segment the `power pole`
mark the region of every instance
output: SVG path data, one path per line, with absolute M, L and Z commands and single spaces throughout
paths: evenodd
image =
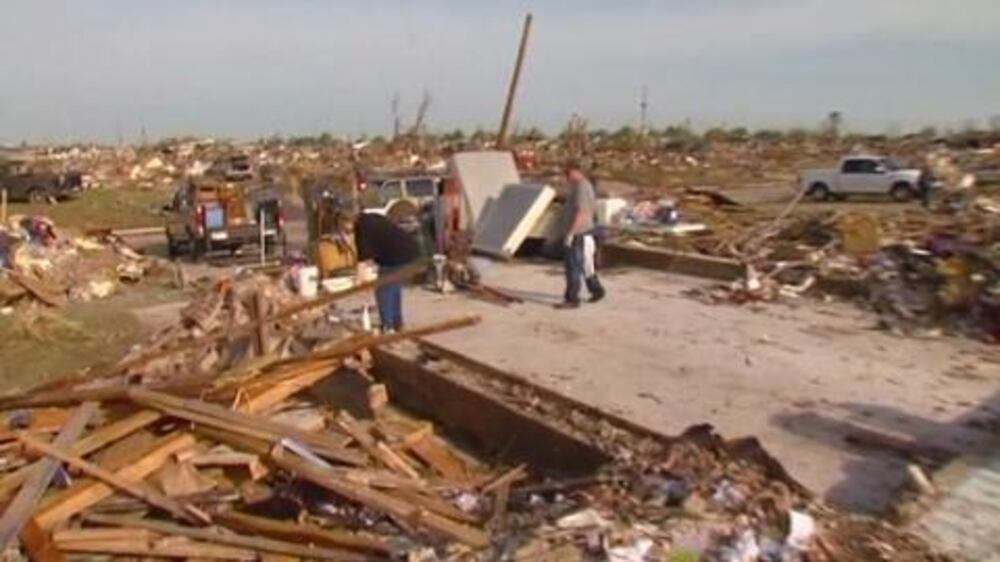
M 642 87 L 640 106 L 640 128 L 639 130 L 640 136 L 645 136 L 648 130 L 647 112 L 648 110 L 648 89 L 645 83 Z
M 533 17 L 531 13 L 527 13 L 525 17 L 521 38 L 513 71 L 503 112 L 500 126 L 497 138 L 496 147 L 501 148 L 505 144 L 510 118 L 512 112 L 514 99 L 525 55 Z
M 391 110 L 393 118 L 393 140 L 399 137 L 401 127 L 400 108 L 400 95 L 398 90 L 396 90 L 391 100 Z

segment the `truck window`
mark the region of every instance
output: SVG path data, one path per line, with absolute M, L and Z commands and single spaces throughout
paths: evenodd
M 876 173 L 876 169 L 878 164 L 876 161 L 868 159 L 856 159 L 854 160 L 846 160 L 843 165 L 842 172 L 845 174 L 871 174 Z
M 435 183 L 433 179 L 427 178 L 408 180 L 407 181 L 406 185 L 407 193 L 410 197 L 433 197 L 435 194 Z
M 388 181 L 383 184 L 379 190 L 386 199 L 397 199 L 402 197 L 402 188 L 401 181 L 395 180 L 393 181 Z

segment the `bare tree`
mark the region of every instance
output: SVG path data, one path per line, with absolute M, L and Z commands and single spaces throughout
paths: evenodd
M 425 90 L 422 97 L 420 104 L 417 111 L 414 123 L 409 132 L 410 135 L 415 136 L 420 135 L 423 130 L 425 125 L 426 115 L 432 103 L 432 98 L 429 92 Z

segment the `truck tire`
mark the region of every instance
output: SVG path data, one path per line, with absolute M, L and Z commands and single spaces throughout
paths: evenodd
M 204 240 L 199 239 L 195 239 L 190 242 L 190 253 L 192 261 L 197 262 L 203 257 L 206 252 L 205 244 Z
M 30 187 L 27 192 L 27 199 L 29 203 L 34 203 L 34 204 L 46 202 L 46 197 L 44 192 L 45 191 L 38 187 Z
M 892 187 L 889 193 L 893 200 L 899 202 L 906 202 L 913 198 L 914 193 L 913 189 L 909 183 L 905 182 L 896 182 Z
M 173 260 L 178 257 L 178 246 L 171 235 L 168 233 L 166 237 L 167 239 L 167 250 L 169 259 Z
M 831 195 L 829 188 L 824 182 L 815 182 L 809 188 L 807 194 L 810 198 L 816 201 L 825 201 L 829 199 Z

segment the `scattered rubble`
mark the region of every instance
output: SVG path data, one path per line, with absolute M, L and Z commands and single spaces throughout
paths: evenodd
M 24 301 L 39 302 L 49 306 L 60 306 L 69 301 L 86 301 L 105 298 L 114 293 L 121 284 L 135 283 L 141 280 L 151 266 L 151 260 L 140 255 L 114 236 L 78 236 L 60 229 L 46 217 L 11 216 L 5 224 L 0 225 L 0 268 L 0 307 L 12 306 Z

